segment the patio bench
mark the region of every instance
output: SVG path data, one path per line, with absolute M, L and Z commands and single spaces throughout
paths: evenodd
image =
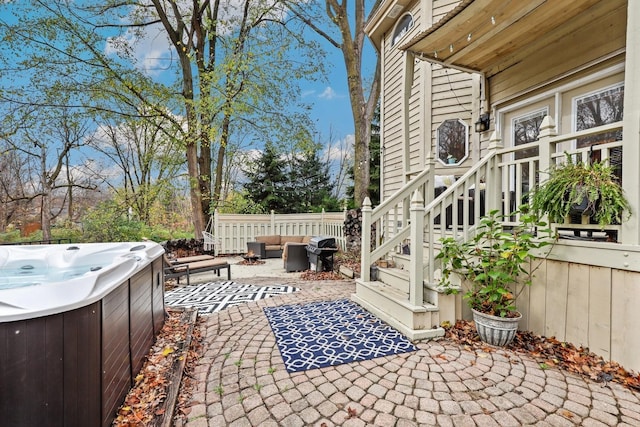
M 179 285 L 181 277 L 186 276 L 187 278 L 187 285 L 190 285 L 190 275 L 205 272 L 212 271 L 216 273 L 219 278 L 221 274 L 220 270 L 227 269 L 227 279 L 231 281 L 230 265 L 227 261 L 215 258 L 183 263 L 177 263 L 171 262 L 165 255 L 165 262 L 164 273 L 165 279 L 170 278 L 176 278 Z

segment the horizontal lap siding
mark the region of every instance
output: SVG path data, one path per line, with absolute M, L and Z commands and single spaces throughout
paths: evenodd
M 430 140 L 429 135 L 424 135 L 425 116 L 424 101 L 425 94 L 423 90 L 424 86 L 423 82 L 424 68 L 427 64 L 420 63 L 415 65 L 414 77 L 409 104 L 409 127 L 410 151 L 409 155 L 410 163 L 409 167 L 411 172 L 421 171 L 424 167 L 425 163 L 424 159 L 425 155 L 425 144 Z
M 460 3 L 460 0 L 433 0 L 433 14 L 434 18 L 433 22 L 436 23 L 449 12 Z
M 421 30 L 420 26 L 422 18 L 421 2 L 417 1 L 409 11 L 413 18 L 414 25 L 410 30 L 395 46 L 391 46 L 391 39 L 395 30 L 395 26 L 385 35 L 382 92 L 383 90 L 382 117 L 383 122 L 381 138 L 384 149 L 383 164 L 383 199 L 389 197 L 405 183 L 405 167 L 414 167 L 421 162 L 420 156 L 421 150 L 417 145 L 414 149 L 414 144 L 418 144 L 421 138 L 420 109 L 420 96 L 415 94 L 417 81 L 415 77 L 409 107 L 410 127 L 407 134 L 410 139 L 410 165 L 405 165 L 403 160 L 405 147 L 404 119 L 402 115 L 404 99 L 405 59 L 405 53 L 399 50 L 398 46 L 409 40 Z M 401 19 L 405 14 L 401 14 L 397 19 Z
M 457 70 L 442 67 L 438 65 L 432 65 L 431 94 L 431 114 L 429 118 L 433 130 L 428 141 L 434 156 L 437 157 L 437 129 L 443 121 L 450 119 L 459 119 L 471 126 L 471 109 L 473 93 L 471 75 Z M 459 0 L 434 0 L 433 5 L 433 23 L 436 23 L 459 4 Z M 463 169 L 443 166 L 436 158 L 436 173 L 445 174 L 462 174 Z M 472 162 L 470 158 L 463 164 L 470 167 Z M 469 158 L 472 150 L 470 137 L 469 148 Z M 473 131 L 470 126 L 469 131 Z
M 382 141 L 384 150 L 383 165 L 384 193 L 383 197 L 387 197 L 394 193 L 403 183 L 403 142 L 402 101 L 402 80 L 403 76 L 402 57 L 397 49 L 393 49 L 387 56 L 384 87 L 385 94 L 383 107 L 384 113 L 384 124 L 382 128 Z
M 468 167 L 472 166 L 473 162 L 472 157 L 472 138 L 473 126 L 471 118 L 472 114 L 471 110 L 473 93 L 472 78 L 470 74 L 451 69 L 444 69 L 439 66 L 434 66 L 432 85 L 432 125 L 434 130 L 431 141 L 433 153 L 436 158 L 436 173 L 445 174 L 462 175 Z M 462 165 L 455 167 L 443 166 L 437 159 L 437 130 L 442 122 L 450 119 L 459 119 L 468 125 L 469 139 L 469 148 L 468 157 Z

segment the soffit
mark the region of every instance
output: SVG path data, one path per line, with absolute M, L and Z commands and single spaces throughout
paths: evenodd
M 535 51 L 537 47 L 544 46 L 570 33 L 580 26 L 599 18 L 621 7 L 626 7 L 626 0 L 462 0 L 456 7 L 433 26 L 417 35 L 399 48 L 418 54 L 421 58 L 446 65 L 481 72 L 490 76 L 518 62 L 523 58 Z

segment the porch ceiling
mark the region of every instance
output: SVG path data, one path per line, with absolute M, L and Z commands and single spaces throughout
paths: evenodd
M 626 7 L 626 0 L 571 0 L 567 1 L 549 0 L 462 0 L 457 7 L 427 30 L 420 33 L 400 48 L 416 53 L 424 59 L 450 66 L 481 72 L 491 76 L 518 62 L 536 50 L 572 32 L 588 22 L 592 22 L 621 7 Z

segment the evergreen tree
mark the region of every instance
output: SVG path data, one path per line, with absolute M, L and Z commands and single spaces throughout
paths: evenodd
M 329 163 L 321 158 L 319 146 L 293 153 L 287 156 L 278 152 L 272 144 L 267 143 L 263 153 L 252 164 L 246 173 L 248 180 L 244 185 L 246 196 L 251 202 L 251 206 L 260 206 L 266 212 L 273 210 L 278 213 L 295 213 L 329 211 L 335 211 L 340 209 L 340 201 L 331 195 L 335 184 L 331 179 L 329 168 Z
M 323 208 L 328 211 L 332 211 L 339 207 L 339 201 L 332 196 L 333 189 L 335 184 L 331 180 L 329 168 L 329 164 L 320 158 L 318 147 L 300 153 L 293 158 L 291 174 L 295 179 L 293 181 L 293 194 L 296 198 L 291 202 L 294 207 L 294 212 L 320 212 Z
M 244 188 L 247 194 L 247 198 L 256 204 L 262 206 L 266 214 L 271 211 L 282 212 L 287 209 L 287 202 L 284 197 L 285 193 L 285 185 L 289 179 L 286 172 L 286 163 L 277 151 L 273 144 L 267 143 L 264 150 L 261 154 L 250 166 L 246 172 L 248 182 L 244 184 Z

